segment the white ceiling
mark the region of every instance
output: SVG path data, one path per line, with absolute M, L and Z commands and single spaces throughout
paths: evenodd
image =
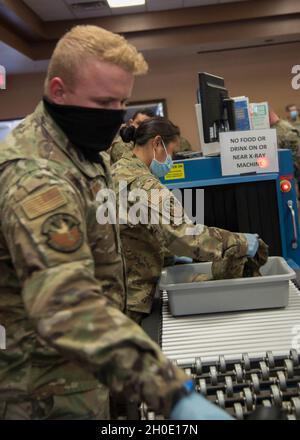
M 146 0 L 146 5 L 142 6 L 121 8 L 115 8 L 111 9 L 106 3 L 106 0 L 99 0 L 99 3 L 104 4 L 97 10 L 78 10 L 72 7 L 73 4 L 80 3 L 89 3 L 94 0 L 22 0 L 44 21 L 49 21 L 68 20 L 82 18 L 88 18 L 105 16 L 129 14 L 143 12 L 147 12 L 163 10 L 169 10 L 174 9 L 208 5 L 213 5 L 223 3 L 228 3 L 240 1 L 249 1 L 247 0 Z

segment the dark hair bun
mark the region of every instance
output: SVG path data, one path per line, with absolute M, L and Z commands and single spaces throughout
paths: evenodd
M 135 140 L 135 134 L 136 130 L 134 126 L 125 126 L 120 129 L 120 135 L 123 141 L 127 143 Z

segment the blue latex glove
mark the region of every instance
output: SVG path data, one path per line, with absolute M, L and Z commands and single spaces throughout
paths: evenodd
M 193 263 L 193 259 L 189 257 L 183 256 L 175 256 L 174 259 L 175 259 L 175 263 L 177 264 L 181 263 L 179 264 L 188 264 Z
M 250 257 L 254 257 L 257 252 L 259 246 L 258 237 L 259 239 L 258 234 L 250 234 L 246 233 L 244 234 L 246 238 L 248 243 L 248 247 L 247 256 Z
M 177 402 L 170 415 L 170 419 L 175 420 L 234 420 L 230 415 L 217 406 L 213 404 L 196 392 L 192 392 L 191 394 L 182 398 Z

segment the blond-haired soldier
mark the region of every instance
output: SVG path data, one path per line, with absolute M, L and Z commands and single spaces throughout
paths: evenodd
M 100 188 L 109 188 L 111 183 L 106 156 L 102 151 L 108 149 L 123 120 L 125 100 L 130 96 L 134 81 L 134 75 L 146 73 L 147 65 L 141 54 L 122 37 L 94 26 L 79 26 L 74 28 L 59 41 L 51 59 L 45 84 L 45 96 L 33 114 L 29 115 L 0 145 L 0 204 L 1 216 L 0 239 L 0 323 L 6 328 L 6 350 L 0 350 L 0 419 L 99 419 L 107 417 L 107 405 L 100 383 L 115 391 L 124 391 L 130 399 L 146 401 L 153 409 L 169 415 L 174 407 L 173 417 L 185 417 L 196 409 L 196 418 L 225 417 L 222 412 L 193 393 L 184 385 L 186 378 L 182 371 L 174 367 L 141 329 L 122 313 L 125 306 L 124 271 L 117 225 L 99 225 L 96 220 L 96 194 Z

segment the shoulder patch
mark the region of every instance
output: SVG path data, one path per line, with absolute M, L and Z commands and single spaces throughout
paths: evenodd
M 36 218 L 44 214 L 52 211 L 60 207 L 64 206 L 67 202 L 63 194 L 56 185 L 54 187 L 41 191 L 35 195 L 20 203 L 27 217 L 31 220 Z
M 149 178 L 145 179 L 141 179 L 138 183 L 141 188 L 147 191 L 148 191 L 153 188 L 157 189 L 161 189 L 161 186 L 157 180 L 153 178 Z
M 47 242 L 48 246 L 57 251 L 67 253 L 73 252 L 77 250 L 82 246 L 83 242 L 83 234 L 80 228 L 80 223 L 75 216 L 65 213 L 58 213 L 51 216 L 43 223 L 42 228 L 42 233 L 47 236 Z

